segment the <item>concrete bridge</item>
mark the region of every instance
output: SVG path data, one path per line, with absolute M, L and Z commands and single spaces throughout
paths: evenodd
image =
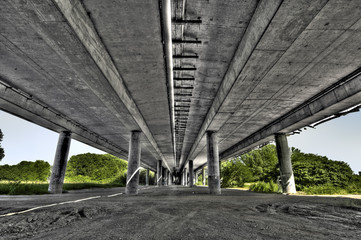
M 259 0 L 239 1 L 163 0 L 131 1 L 63 0 L 23 1 L 3 0 L 0 5 L 0 109 L 60 133 L 50 190 L 60 194 L 71 137 L 117 156 L 129 160 L 127 194 L 137 194 L 139 165 L 156 172 L 159 181 L 163 176 L 180 183 L 188 171 L 191 187 L 194 171 L 208 166 L 209 188 L 211 194 L 220 194 L 219 175 L 219 160 L 226 159 L 276 139 L 284 192 L 295 192 L 286 135 L 301 128 L 312 126 L 323 120 L 358 110 L 361 102 L 361 0 Z

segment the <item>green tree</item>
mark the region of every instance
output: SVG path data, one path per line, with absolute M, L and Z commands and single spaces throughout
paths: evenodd
M 34 162 L 27 161 L 23 161 L 15 165 L 10 166 L 8 165 L 0 166 L 0 180 L 19 181 L 46 181 L 48 177 L 50 174 L 50 165 L 49 163 L 42 160 L 38 160 Z
M 242 162 L 240 158 L 235 158 L 228 160 L 221 163 L 221 171 L 222 187 L 240 187 L 244 186 L 244 183 L 251 180 L 252 178 L 252 174 L 249 168 Z
M 251 172 L 253 177 L 252 181 L 263 181 L 267 182 L 272 181 L 276 181 L 279 174 L 278 165 L 278 160 L 276 150 L 276 146 L 272 144 L 269 144 L 259 149 L 253 150 L 248 153 L 241 155 L 241 159 L 244 164 L 249 168 Z
M 125 174 L 127 169 L 127 162 L 112 155 L 108 154 L 102 154 L 104 155 L 98 154 L 86 153 L 72 156 L 69 161 L 67 166 L 66 175 L 67 177 L 84 176 L 88 177 L 92 180 L 98 181 L 102 180 L 116 177 L 121 174 Z
M 1 143 L 3 139 L 3 135 L 4 136 L 0 128 L 0 162 L 5 156 L 4 150 L 1 146 Z
M 148 170 L 144 169 L 141 169 L 140 171 L 139 180 L 139 184 L 141 185 L 145 185 L 146 183 L 146 171 Z M 149 172 L 149 185 L 153 185 L 155 180 L 155 176 L 154 172 L 150 171 Z
M 296 185 L 297 189 L 301 190 L 305 187 L 328 184 L 331 184 L 336 187 L 346 187 L 350 182 L 353 177 L 353 172 L 347 163 L 340 161 L 336 161 L 330 160 L 326 157 L 308 153 L 309 154 L 303 153 L 298 149 L 292 148 L 292 162 Z

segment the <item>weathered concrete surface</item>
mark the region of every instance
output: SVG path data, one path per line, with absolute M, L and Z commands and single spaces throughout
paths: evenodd
M 71 132 L 70 132 L 65 131 L 60 133 L 58 141 L 57 147 L 51 172 L 48 191 L 51 193 L 56 194 L 61 194 L 63 189 L 62 188 L 63 186 L 66 169 L 71 140 Z
M 194 183 L 194 175 L 193 162 L 191 159 L 188 163 L 189 171 L 189 187 L 193 187 Z
M 207 134 L 207 156 L 208 178 L 208 185 L 210 194 L 218 195 L 221 194 L 221 190 L 220 183 L 221 183 L 220 174 L 219 155 L 218 148 L 218 142 L 217 133 L 212 131 L 209 131 L 205 134 Z
M 14 114 L 57 132 L 71 131 L 76 139 L 123 158 L 127 157 L 131 130 L 141 130 L 144 134 L 141 143 L 142 147 L 141 166 L 156 171 L 158 159 L 171 173 L 174 169 L 181 172 L 189 160 L 193 160 L 194 170 L 207 163 L 206 131 L 217 131 L 219 140 L 219 153 L 221 159 L 234 156 L 273 139 L 274 133 L 288 133 L 361 103 L 361 83 L 360 79 L 361 59 L 361 0 L 329 0 L 301 1 L 297 0 L 223 1 L 171 1 L 172 29 L 165 28 L 162 1 L 98 1 L 94 0 L 74 1 L 63 0 L 25 1 L 8 1 L 0 2 L 0 109 Z M 197 69 L 184 71 L 175 70 L 170 74 L 170 55 L 165 46 L 165 35 L 169 39 L 169 33 L 174 40 L 173 47 L 173 68 L 193 68 Z M 197 43 L 179 43 L 183 40 L 201 41 Z M 197 24 L 182 21 L 198 20 Z M 173 74 L 173 84 L 167 79 Z
M 149 186 L 149 169 L 146 169 L 146 186 Z
M 156 176 L 157 180 L 156 178 L 157 184 L 157 186 L 161 186 L 162 184 L 163 173 L 162 169 L 163 171 L 162 166 L 162 160 L 158 160 L 157 165 L 157 178 Z
M 292 167 L 291 158 L 291 154 L 290 150 L 288 146 L 287 138 L 285 134 L 276 134 L 275 137 L 276 146 L 279 165 L 280 171 L 280 177 L 282 188 L 283 193 L 290 194 L 296 193 L 296 188 L 294 176 Z
M 209 196 L 205 187 L 192 188 L 171 186 L 173 187 L 141 189 L 138 196 L 117 195 L 113 197 L 107 197 L 124 191 L 125 188 L 72 191 L 59 197 L 53 196 L 12 196 L 0 197 L 1 208 L 0 215 L 7 213 L 45 205 L 99 196 L 99 198 L 68 204 L 58 205 L 37 210 L 23 214 L 0 218 L 0 239 L 141 239 L 280 239 L 360 239 L 361 235 L 360 221 L 361 207 L 361 200 L 331 197 L 287 196 L 279 194 L 263 194 L 236 190 L 224 189 L 221 196 Z
M 125 193 L 129 195 L 133 195 L 138 193 L 139 179 L 140 171 L 139 166 L 140 168 L 141 149 L 141 146 L 140 141 L 142 132 L 138 131 L 132 131 L 129 146 L 128 166 L 127 171 L 127 176 L 126 189 Z

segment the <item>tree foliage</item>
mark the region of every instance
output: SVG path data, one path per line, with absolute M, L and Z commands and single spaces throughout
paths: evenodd
M 82 176 L 87 177 L 91 180 L 98 181 L 106 179 L 118 177 L 118 176 L 126 173 L 127 169 L 127 162 L 112 155 L 108 154 L 98 154 L 86 153 L 72 156 L 69 161 L 67 166 L 66 175 L 68 177 L 73 177 Z
M 221 171 L 222 187 L 241 187 L 243 186 L 245 182 L 253 180 L 252 179 L 252 174 L 250 168 L 245 165 L 240 159 L 241 158 L 235 158 L 222 162 L 221 167 Z
M 23 161 L 16 165 L 6 165 L 0 166 L 0 180 L 19 181 L 46 181 L 50 174 L 50 164 L 47 162 L 42 160 L 38 160 L 34 162 L 27 161 Z
M 330 160 L 326 157 L 308 153 L 309 154 L 303 153 L 298 149 L 292 149 L 292 162 L 296 185 L 299 190 L 301 190 L 305 187 L 308 187 L 318 185 L 330 184 L 336 187 L 345 187 L 349 184 L 353 177 L 353 172 L 347 163 L 340 161 L 336 161 Z
M 145 185 L 146 183 L 146 171 L 148 170 L 144 169 L 141 169 L 140 171 L 139 180 L 139 184 L 141 185 Z M 155 180 L 155 176 L 154 172 L 150 171 L 149 174 L 149 185 L 154 185 Z
M 3 148 L 1 147 L 1 143 L 3 139 L 3 135 L 4 136 L 0 128 L 0 161 L 5 157 L 5 153 Z
M 333 189 L 340 188 L 347 188 L 350 193 L 355 193 L 360 191 L 361 181 L 361 177 L 354 175 L 351 169 L 347 163 L 340 161 L 335 161 L 331 160 L 326 157 L 308 153 L 303 153 L 299 150 L 293 148 L 291 157 L 296 186 L 297 190 L 304 190 L 319 186 L 321 188 Z M 222 187 L 226 187 L 243 186 L 244 182 L 264 182 L 268 183 L 276 181 L 279 175 L 278 161 L 276 149 L 275 145 L 270 144 L 252 151 L 239 157 L 228 160 L 221 164 L 222 169 L 221 171 Z
M 252 174 L 252 181 L 263 181 L 267 182 L 272 181 L 276 181 L 279 174 L 278 165 L 278 161 L 276 149 L 276 146 L 272 144 L 265 145 L 261 148 L 251 151 L 248 153 L 241 155 L 241 160 L 250 170 Z

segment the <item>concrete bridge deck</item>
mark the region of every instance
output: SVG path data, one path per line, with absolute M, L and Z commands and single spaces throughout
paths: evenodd
M 360 17 L 361 5 L 360 0 L 342 0 L 284 1 L 280 0 L 244 1 L 187 1 L 179 0 L 125 1 L 70 0 L 18 1 L 1 1 L 0 16 L 0 109 L 4 110 L 57 132 L 70 131 L 73 138 L 127 159 L 131 130 L 142 131 L 141 146 L 141 165 L 156 171 L 158 160 L 162 160 L 162 165 L 170 171 L 183 171 L 189 160 L 193 161 L 194 170 L 206 164 L 206 131 L 218 131 L 220 159 L 224 159 L 274 139 L 274 133 L 289 133 L 361 103 L 360 73 L 361 69 L 361 21 Z
M 113 195 L 119 193 L 124 193 L 124 188 L 84 190 L 73 191 L 62 195 L 25 196 L 0 197 L 1 206 L 0 214 L 50 204 L 73 201 L 77 199 L 88 199 L 84 201 L 52 206 L 13 216 L 0 217 L 0 239 L 238 239 L 361 239 L 361 200 L 330 197 L 325 198 L 305 196 L 287 196 L 280 194 L 265 194 L 236 190 L 222 189 L 222 196 L 215 196 L 209 195 L 207 189 L 203 187 L 190 188 L 181 186 L 171 186 L 167 187 L 149 187 L 140 191 L 137 196 Z M 90 199 L 96 196 L 102 197 Z

